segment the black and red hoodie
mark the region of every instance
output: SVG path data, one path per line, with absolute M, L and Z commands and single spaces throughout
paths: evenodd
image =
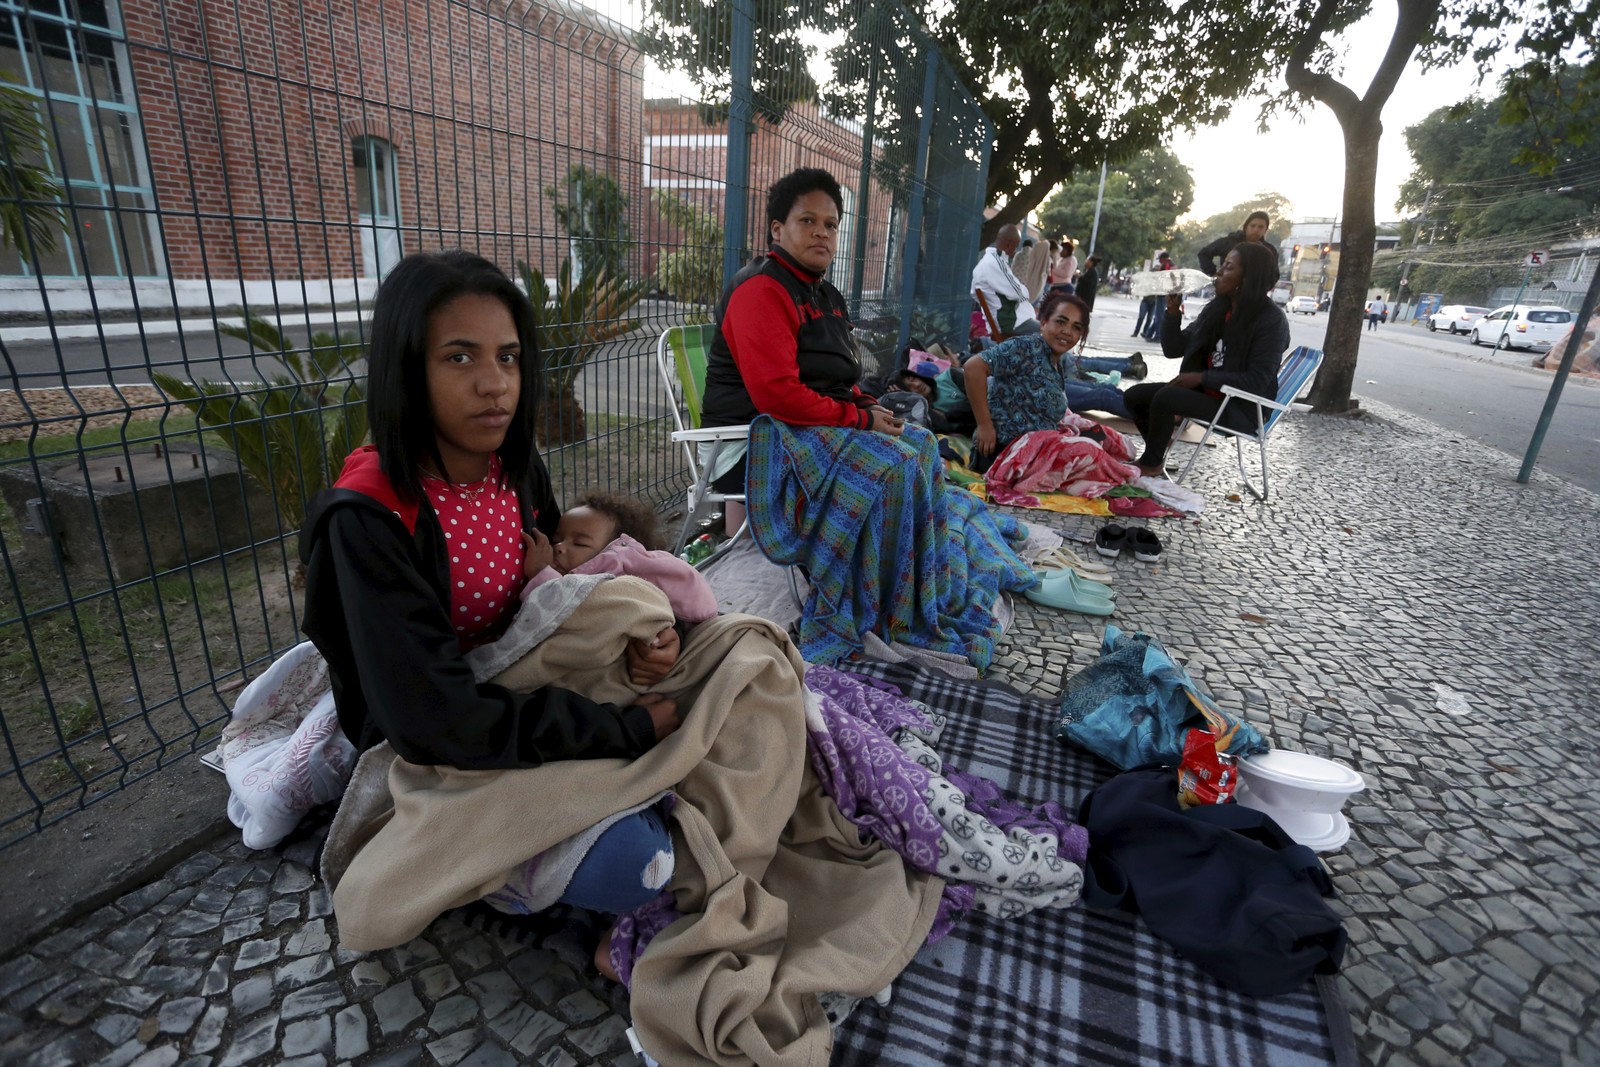
M 863 371 L 851 335 L 851 325 L 843 296 L 831 283 L 805 269 L 783 250 L 774 248 L 760 261 L 741 271 L 717 312 L 718 329 L 707 357 L 703 418 L 704 425 L 738 425 L 764 413 L 796 426 L 838 426 L 867 429 L 872 419 L 867 408 L 877 402 L 856 387 Z
M 474 679 L 450 620 L 450 574 L 444 536 L 428 500 L 409 501 L 396 491 L 381 470 L 376 451 L 369 445 L 351 454 L 336 485 L 313 498 L 300 536 L 300 557 L 307 567 L 303 629 L 327 661 L 341 729 L 359 751 L 386 739 L 407 762 L 472 769 L 518 768 L 571 758 L 635 757 L 655 745 L 654 727 L 644 707 L 603 704 L 554 686 L 521 693 Z M 525 527 L 553 533 L 559 514 L 544 466 L 535 456 L 525 484 L 517 488 Z

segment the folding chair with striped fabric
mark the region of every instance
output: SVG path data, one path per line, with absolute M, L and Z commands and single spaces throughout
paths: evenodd
M 657 359 L 659 372 L 669 397 L 674 429 L 672 440 L 682 445 L 691 479 L 686 498 L 684 520 L 672 549 L 675 554 L 682 551 L 700 507 L 706 502 L 745 501 L 744 493 L 723 493 L 713 489 L 707 469 L 715 466 L 717 454 L 724 445 L 748 440 L 749 425 L 706 427 L 701 426 L 701 404 L 704 388 L 706 359 L 716 328 L 709 324 L 674 325 L 664 331 L 658 343 Z M 697 565 L 703 567 L 720 556 L 748 531 L 748 517 L 735 535 L 719 548 L 717 554 Z M 707 442 L 713 445 L 703 464 L 700 453 L 700 445 Z
M 1289 411 L 1311 411 L 1310 405 L 1295 403 L 1295 399 L 1316 373 L 1323 359 L 1323 351 L 1301 345 L 1290 352 L 1280 366 L 1276 397 L 1268 399 L 1231 386 L 1223 386 L 1224 402 L 1211 420 L 1185 419 L 1174 439 L 1178 441 L 1191 423 L 1205 427 L 1205 432 L 1176 481 L 1183 483 L 1197 459 L 1213 432 L 1234 437 L 1241 478 L 1247 490 L 1259 500 L 1265 501 L 1268 494 L 1268 468 L 1267 445 L 1273 429 Z M 1233 398 L 1257 405 L 1257 427 L 1252 430 L 1236 430 L 1219 423 Z M 1243 444 L 1248 439 L 1258 447 L 1262 485 L 1259 492 L 1253 484 L 1244 461 Z

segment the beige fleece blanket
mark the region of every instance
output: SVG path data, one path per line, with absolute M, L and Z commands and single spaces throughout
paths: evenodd
M 831 990 L 864 997 L 883 989 L 905 967 L 930 930 L 942 889 L 939 879 L 912 870 L 880 843 L 865 841 L 824 793 L 806 755 L 804 665 L 785 634 L 754 616 L 722 616 L 695 627 L 672 673 L 656 689 L 678 700 L 684 726 L 637 760 L 566 761 L 528 770 L 476 772 L 408 764 L 382 746 L 363 755 L 330 837 L 325 863 L 342 946 L 362 951 L 394 946 L 416 937 L 438 914 L 498 889 L 515 866 L 616 811 L 670 787 L 677 791 L 676 870 L 670 888 L 684 917 L 656 937 L 635 966 L 632 990 L 634 1025 L 646 1050 L 663 1064 L 821 1065 L 827 1063 L 833 1037 L 814 994 Z M 518 690 L 554 683 L 603 701 L 628 702 L 639 692 L 626 680 L 625 640 L 654 634 L 673 620 L 665 596 L 642 580 L 621 577 L 599 584 L 558 630 L 495 679 Z

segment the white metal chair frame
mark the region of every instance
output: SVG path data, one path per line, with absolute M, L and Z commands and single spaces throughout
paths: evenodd
M 1207 428 L 1175 482 L 1182 484 L 1214 432 L 1234 437 L 1241 479 L 1249 493 L 1258 500 L 1265 501 L 1269 493 L 1267 446 L 1271 432 L 1288 411 L 1311 411 L 1311 404 L 1295 403 L 1294 399 L 1317 371 L 1323 358 L 1322 351 L 1303 346 L 1294 349 L 1285 359 L 1279 371 L 1279 385 L 1276 399 L 1266 398 L 1232 386 L 1223 386 L 1223 403 L 1209 422 L 1193 418 L 1185 418 L 1174 437 L 1175 442 L 1192 422 Z M 1255 430 L 1238 430 L 1219 424 L 1230 402 L 1236 398 L 1257 405 Z M 1261 471 L 1261 490 L 1256 489 L 1247 470 L 1243 454 L 1243 443 L 1247 439 L 1257 444 Z
M 684 520 L 672 549 L 675 554 L 681 553 L 689 538 L 695 517 L 705 502 L 745 501 L 745 493 L 724 493 L 714 489 L 706 471 L 714 467 L 722 447 L 731 442 L 748 441 L 749 425 L 706 427 L 698 425 L 698 404 L 690 404 L 686 390 L 698 388 L 699 382 L 684 382 L 679 371 L 680 356 L 670 344 L 674 331 L 709 330 L 714 328 L 708 325 L 674 325 L 662 333 L 657 349 L 658 369 L 667 392 L 674 426 L 670 439 L 682 445 L 691 478 L 686 497 Z M 727 553 L 749 530 L 748 512 L 744 521 L 732 537 L 722 544 L 714 554 L 695 565 L 702 570 Z M 712 444 L 705 464 L 701 462 L 699 447 L 703 442 Z M 689 358 L 686 352 L 682 358 L 686 364 Z

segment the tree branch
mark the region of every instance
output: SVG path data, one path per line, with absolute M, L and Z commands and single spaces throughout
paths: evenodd
M 1320 0 L 1316 11 L 1301 35 L 1291 54 L 1284 79 L 1291 90 L 1325 103 L 1343 123 L 1348 115 L 1353 120 L 1362 102 L 1354 92 L 1330 75 L 1314 71 L 1309 67 L 1316 47 L 1328 32 L 1338 5 L 1338 0 Z
M 1398 8 L 1397 23 L 1384 57 L 1361 102 L 1365 104 L 1375 101 L 1380 108 L 1387 102 L 1418 44 L 1436 21 L 1442 0 L 1397 0 Z

